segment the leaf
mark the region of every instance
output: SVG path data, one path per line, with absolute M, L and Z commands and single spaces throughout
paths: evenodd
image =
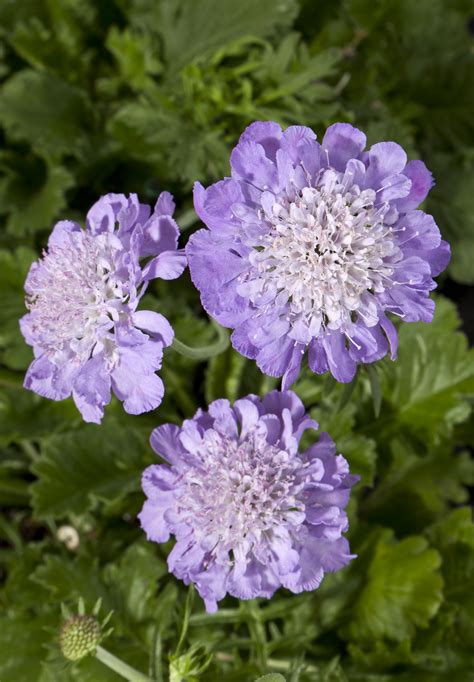
M 212 358 L 208 364 L 206 374 L 205 393 L 207 404 L 218 398 L 226 398 L 233 402 L 240 396 L 239 388 L 242 374 L 247 363 L 245 358 L 231 348 L 225 352 Z
M 436 301 L 436 311 L 434 320 L 431 324 L 415 323 L 402 325 L 399 332 L 399 347 L 398 360 L 393 363 L 386 360 L 378 366 L 384 372 L 386 379 L 383 389 L 384 398 L 391 403 L 391 409 L 384 410 L 384 416 L 368 432 L 383 428 L 388 432 L 395 434 L 401 429 L 410 429 L 417 438 L 430 444 L 438 442 L 441 436 L 451 434 L 455 425 L 467 419 L 472 411 L 466 397 L 474 392 L 474 349 L 469 349 L 466 337 L 458 331 L 459 322 L 453 304 L 439 296 Z
M 3 86 L 0 92 L 0 122 L 12 138 L 29 142 L 34 149 L 49 158 L 64 154 L 74 154 L 80 151 L 84 138 L 84 132 L 91 123 L 84 93 L 53 76 L 26 68 L 12 76 Z
M 361 512 L 373 521 L 378 521 L 395 529 L 399 535 L 422 531 L 425 526 L 447 513 L 453 503 L 462 503 L 467 501 L 469 494 L 466 486 L 474 484 L 474 462 L 467 452 L 453 453 L 449 444 L 444 443 L 425 455 L 416 454 L 412 442 L 399 438 L 392 441 L 390 448 L 392 458 L 390 464 L 380 477 L 379 483 L 375 491 L 361 502 Z
M 51 620 L 40 617 L 17 616 L 7 613 L 0 616 L 0 650 L 2 654 L 0 658 L 0 679 L 4 682 L 15 682 L 40 679 L 41 667 L 41 662 L 45 654 L 44 646 L 49 638 L 44 628 L 51 624 Z
M 429 548 L 427 541 L 419 536 L 408 537 L 399 542 L 394 541 L 392 531 L 381 531 L 368 568 L 366 580 L 352 607 L 348 623 L 340 629 L 344 638 L 370 649 L 375 641 L 385 639 L 400 642 L 413 637 L 417 628 L 426 627 L 437 611 L 442 601 L 442 579 L 438 571 L 441 561 L 439 554 L 436 550 Z
M 0 338 L 1 360 L 8 367 L 15 369 L 25 369 L 33 358 L 31 349 L 26 345 L 19 328 L 19 318 L 27 312 L 24 302 L 24 294 L 23 285 L 31 263 L 37 255 L 30 249 L 21 247 L 14 252 L 9 252 L 5 250 L 0 251 L 0 287 L 2 291 L 2 305 L 0 309 Z
M 121 79 L 124 83 L 136 90 L 141 91 L 153 86 L 154 82 L 151 77 L 160 74 L 162 70 L 162 66 L 155 53 L 156 47 L 152 42 L 151 34 L 144 32 L 133 32 L 128 29 L 121 31 L 114 25 L 108 34 L 106 45 L 116 59 Z
M 270 673 L 258 678 L 255 682 L 285 682 L 285 677 L 279 673 Z
M 74 185 L 74 178 L 64 167 L 54 165 L 45 167 L 44 174 L 34 176 L 35 184 L 29 184 L 24 177 L 16 173 L 8 173 L 0 187 L 0 198 L 4 208 L 9 214 L 6 223 L 6 231 L 19 238 L 40 230 L 51 229 L 54 219 L 59 218 L 60 214 L 66 204 L 65 193 Z
M 109 564 L 104 570 L 104 581 L 108 585 L 112 598 L 112 610 L 121 614 L 123 619 L 142 623 L 148 619 L 153 619 L 158 602 L 157 590 L 158 580 L 167 574 L 168 570 L 164 561 L 158 558 L 153 545 L 144 541 L 138 541 L 128 547 L 118 562 Z
M 232 0 L 199 0 L 192 2 L 185 0 L 164 0 L 157 6 L 152 3 L 149 9 L 141 10 L 140 5 L 145 8 L 145 3 L 138 4 L 131 16 L 132 21 L 143 27 L 149 22 L 153 22 L 163 39 L 166 59 L 169 66 L 169 75 L 197 57 L 204 55 L 242 36 L 248 35 L 265 37 L 273 33 L 279 28 L 289 25 L 294 17 L 298 7 L 294 0 L 280 0 L 276 3 L 271 0 L 260 0 L 257 4 L 250 0 L 241 0 L 237 3 Z
M 365 367 L 369 380 L 374 409 L 374 413 L 376 420 L 380 415 L 382 400 L 382 396 L 379 377 L 376 366 L 368 363 Z
M 319 408 L 312 410 L 311 414 L 318 422 L 321 430 L 329 433 L 336 443 L 337 449 L 349 462 L 351 473 L 361 475 L 361 485 L 372 486 L 376 468 L 377 454 L 375 441 L 360 434 L 355 430 L 357 400 L 345 405 L 343 409 L 338 408 L 340 400 L 339 393 L 331 394 L 329 400 L 321 404 Z M 338 387 L 338 391 L 344 391 L 344 388 Z
M 52 517 L 60 518 L 70 514 L 83 514 L 96 507 L 98 502 L 115 502 L 130 492 L 139 490 L 141 473 L 151 459 L 151 453 L 144 436 L 139 431 L 110 422 L 100 426 L 86 425 L 76 431 L 53 436 L 44 440 L 42 446 L 42 456 L 33 466 L 33 471 L 38 478 L 32 487 L 33 509 L 38 518 Z
M 72 559 L 52 554 L 46 554 L 43 558 L 43 562 L 38 566 L 31 576 L 31 580 L 45 590 L 50 600 L 58 604 L 65 601 L 70 602 L 76 601 L 79 597 L 83 597 L 88 607 L 94 604 L 100 596 L 103 601 L 105 611 L 111 608 L 109 594 L 100 579 L 98 561 L 88 556 L 82 556 Z

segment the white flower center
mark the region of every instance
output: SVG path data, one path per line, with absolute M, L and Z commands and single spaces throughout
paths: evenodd
M 43 348 L 51 353 L 69 350 L 81 357 L 88 357 L 95 342 L 114 324 L 128 292 L 123 291 L 121 282 L 114 277 L 114 256 L 118 247 L 111 242 L 109 235 L 90 236 L 84 232 L 72 233 L 66 243 L 51 246 L 29 278 L 27 304 L 32 314 L 33 330 Z
M 375 207 L 376 192 L 371 189 L 361 190 L 356 184 L 348 187 L 341 174 L 329 168 L 324 172 L 317 188 L 307 186 L 292 199 L 278 197 L 269 213 L 263 214 L 270 228 L 250 256 L 255 271 L 250 275 L 252 281 L 252 301 L 258 306 L 270 299 L 269 292 L 273 295 L 273 304 L 284 308 L 290 324 L 298 323 L 308 330 L 309 335 L 317 335 L 321 327 L 346 330 L 367 293 L 382 292 L 389 276 L 393 273 L 392 264 L 401 258 L 401 254 L 384 219 L 389 207 L 385 205 Z
M 263 436 L 253 431 L 240 443 L 224 437 L 215 431 L 208 429 L 202 459 L 202 466 L 190 468 L 184 475 L 183 486 L 179 501 L 181 519 L 194 528 L 196 536 L 207 543 L 211 552 L 218 543 L 220 548 L 229 551 L 239 546 L 242 541 L 258 542 L 262 534 L 287 522 L 295 521 L 304 506 L 297 494 L 304 488 L 304 477 L 297 473 L 305 468 L 300 459 L 268 444 Z

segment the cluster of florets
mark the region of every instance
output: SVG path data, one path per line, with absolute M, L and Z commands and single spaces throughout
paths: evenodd
M 152 214 L 149 206 L 138 203 L 138 197 L 110 194 L 101 198 L 89 211 L 85 230 L 72 221 L 62 221 L 56 224 L 42 259 L 32 265 L 25 284 L 29 313 L 21 319 L 21 328 L 26 341 L 33 346 L 35 358 L 26 375 L 25 387 L 56 401 L 72 396 L 85 421 L 100 422 L 113 390 L 129 413 L 136 414 L 156 408 L 161 402 L 164 391 L 162 380 L 154 373 L 161 367 L 163 348 L 171 344 L 174 332 L 167 320 L 157 312 L 136 310 L 150 280 L 156 278 L 173 279 L 179 276 L 186 266 L 186 257 L 182 251 L 177 250 L 178 228 L 172 217 L 174 205 L 171 195 L 162 192 Z
M 352 486 L 358 477 L 350 475 L 346 460 L 336 453 L 335 445 L 327 434 L 322 434 L 318 443 L 299 453 L 299 442 L 305 429 L 318 427 L 306 414 L 303 405 L 294 392 L 272 391 L 262 400 L 252 394 L 232 405 L 227 400 L 215 400 L 205 412 L 199 410 L 193 419 L 184 421 L 182 428 L 169 424 L 156 428 L 150 440 L 153 447 L 168 463 L 150 466 L 143 475 L 143 488 L 148 498 L 140 515 L 141 524 L 151 541 L 166 542 L 172 534 L 177 540 L 168 560 L 169 570 L 187 584 L 194 583 L 205 602 L 207 610 L 214 611 L 218 602 L 228 593 L 238 598 L 270 597 L 281 585 L 294 592 L 316 589 L 327 571 L 336 571 L 352 559 L 347 541 L 342 535 L 348 526 L 345 509 Z
M 161 543 L 173 536 L 176 541 L 168 559 L 169 570 L 186 583 L 194 583 L 211 612 L 227 593 L 239 598 L 270 597 L 280 586 L 295 592 L 316 589 L 326 572 L 340 569 L 353 558 L 344 534 L 348 527 L 345 507 L 356 479 L 326 433 L 303 452 L 299 446 L 303 430 L 318 428 L 296 395 L 286 389 L 297 378 L 306 349 L 310 368 L 317 373 L 331 372 L 339 382 L 352 381 L 358 363 L 370 363 L 397 351 L 397 333 L 389 313 L 408 321 L 431 321 L 434 305 L 428 294 L 435 286 L 433 278 L 448 265 L 449 251 L 432 217 L 417 209 L 434 183 L 422 161 L 408 161 L 405 152 L 394 142 L 382 142 L 365 151 L 366 135 L 346 123 L 330 126 L 320 145 L 311 129 L 294 125 L 284 131 L 274 122 L 256 122 L 246 129 L 231 156 L 232 175 L 206 189 L 196 182 L 195 209 L 208 228 L 193 234 L 185 250 L 178 250 L 178 227 L 173 218 L 175 204 L 170 194 L 162 192 L 153 211 L 132 195 L 108 194 L 89 210 L 85 230 L 71 220 L 56 224 L 42 258 L 32 265 L 25 284 L 29 312 L 21 320 L 22 333 L 36 355 L 25 376 L 25 387 L 56 401 L 72 396 L 85 421 L 100 422 L 113 391 L 131 415 L 153 410 L 161 403 L 165 387 L 156 373 L 162 364 L 163 349 L 173 343 L 174 331 L 161 313 L 137 309 L 150 280 L 179 278 L 189 260 L 192 279 L 199 290 L 204 308 L 222 325 L 233 328 L 232 344 L 243 355 L 256 360 L 263 373 L 283 377 L 282 391 L 274 391 L 261 399 L 252 394 L 234 403 L 219 399 L 179 427 L 169 424 L 156 428 L 150 440 L 154 449 L 167 463 L 149 466 L 142 479 L 147 498 L 139 519 L 149 539 Z M 94 620 L 82 615 L 66 623 L 61 642 L 66 655 L 73 660 L 96 648 L 99 634 Z
M 346 123 L 330 126 L 320 145 L 311 129 L 293 125 L 284 131 L 274 122 L 256 122 L 246 129 L 231 156 L 232 175 L 206 189 L 195 183 L 195 210 L 209 229 L 196 232 L 188 242 L 187 252 L 192 279 L 200 291 L 204 308 L 222 325 L 233 328 L 232 344 L 244 356 L 255 359 L 263 373 L 283 377 L 283 388 L 289 386 L 298 375 L 303 355 L 308 348 L 310 368 L 317 373 L 331 372 L 339 382 L 352 381 L 358 363 L 371 363 L 384 356 L 390 346 L 393 359 L 397 349 L 397 332 L 387 313 L 392 313 L 407 321 L 431 321 L 435 306 L 428 293 L 436 286 L 432 278 L 445 268 L 449 259 L 449 246 L 443 241 L 432 217 L 416 209 L 433 184 L 431 174 L 420 160 L 408 162 L 405 151 L 393 141 L 375 144 L 365 153 L 366 135 Z

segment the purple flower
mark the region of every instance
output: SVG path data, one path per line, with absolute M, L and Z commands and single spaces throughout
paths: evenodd
M 169 570 L 186 583 L 194 583 L 210 612 L 215 611 L 218 603 L 228 593 L 239 598 L 270 597 L 281 585 L 295 593 L 317 588 L 326 572 L 339 570 L 352 559 L 347 541 L 342 535 L 349 525 L 344 511 L 352 486 L 359 477 L 350 475 L 346 459 L 336 453 L 335 445 L 327 434 L 322 434 L 318 443 L 299 454 L 299 443 L 305 428 L 317 429 L 317 423 L 308 417 L 300 400 L 293 392 L 272 391 L 262 400 L 253 394 L 237 401 L 232 408 L 227 399 L 212 402 L 207 412 L 200 410 L 180 427 L 168 423 L 153 430 L 151 445 L 169 464 L 151 466 L 144 472 L 142 483 L 147 498 L 139 518 L 149 540 L 164 543 L 174 534 L 176 543 L 168 558 Z
M 204 308 L 222 325 L 233 328 L 232 345 L 243 355 L 256 360 L 263 373 L 283 377 L 283 389 L 297 378 L 305 349 L 309 350 L 309 367 L 318 374 L 330 371 L 339 382 L 351 382 L 358 362 L 371 363 L 385 356 L 390 345 L 392 360 L 397 356 L 397 331 L 386 313 L 392 313 L 407 321 L 431 321 L 435 305 L 428 294 L 436 286 L 432 278 L 445 268 L 451 254 L 432 217 L 417 209 L 433 185 L 432 175 L 421 161 L 408 161 L 404 150 L 394 142 L 377 143 L 365 153 L 366 135 L 348 124 L 338 123 L 328 129 L 320 145 L 310 128 L 295 126 L 283 130 L 274 122 L 255 122 L 245 130 L 231 156 L 232 175 L 206 189 L 196 182 L 194 193 L 196 211 L 209 229 L 193 234 L 186 249 L 192 278 L 199 290 Z
M 175 206 L 171 195 L 164 191 L 159 197 L 152 214 L 148 205 L 140 204 L 136 195 L 109 194 L 101 198 L 89 211 L 85 230 L 72 221 L 60 221 L 55 225 L 42 258 L 31 266 L 25 285 L 29 312 L 19 322 L 26 341 L 34 348 L 35 358 L 27 371 L 24 386 L 54 401 L 72 396 L 85 421 L 100 422 L 113 390 L 128 413 L 137 414 L 154 409 L 160 404 L 164 391 L 163 382 L 154 372 L 161 367 L 163 348 L 171 344 L 174 333 L 168 322 L 160 313 L 136 310 L 149 282 L 152 278 L 174 279 L 181 274 L 186 265 L 185 252 L 177 250 L 178 227 L 172 216 Z M 143 266 L 139 261 L 146 257 L 148 262 Z

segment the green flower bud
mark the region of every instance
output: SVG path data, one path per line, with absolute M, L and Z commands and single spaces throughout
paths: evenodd
M 101 639 L 101 629 L 99 623 L 93 616 L 83 615 L 75 615 L 65 622 L 61 628 L 60 639 L 60 647 L 63 654 L 66 658 L 72 661 L 76 661 L 89 654 L 94 653 Z

